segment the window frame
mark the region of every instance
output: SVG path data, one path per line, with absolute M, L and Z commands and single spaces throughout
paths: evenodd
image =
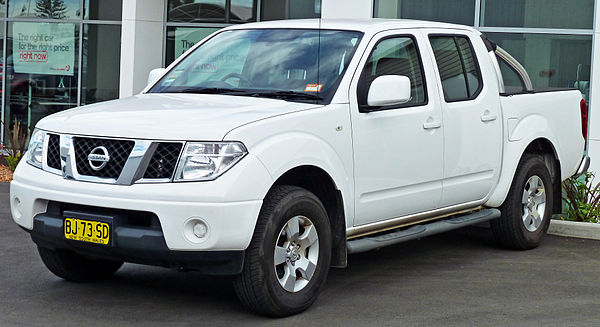
M 470 38 L 467 34 L 453 33 L 431 33 L 427 35 L 431 49 L 431 53 L 433 57 L 437 71 L 440 83 L 443 98 L 446 103 L 453 103 L 458 102 L 471 101 L 477 99 L 483 90 L 484 86 L 484 82 L 478 57 L 472 42 Z M 460 58 L 464 76 L 466 89 L 468 95 L 469 89 L 466 68 L 465 70 L 464 59 L 460 51 L 460 49 L 457 43 L 456 38 L 465 38 L 469 45 L 474 59 L 475 67 L 477 70 L 479 77 L 479 81 L 480 81 L 478 89 L 469 97 L 463 99 L 451 100 L 446 99 L 441 82 L 441 75 L 439 67 L 431 41 L 431 37 L 451 37 L 453 40 Z
M 368 53 L 365 61 L 359 71 L 359 78 L 357 82 L 356 92 L 357 102 L 359 112 L 364 113 L 390 110 L 408 108 L 413 108 L 427 106 L 429 103 L 429 95 L 427 85 L 426 73 L 424 68 L 422 55 L 417 38 L 412 34 L 395 34 L 385 36 L 377 40 Z M 419 63 L 419 67 L 422 75 L 424 98 L 423 102 L 419 104 L 413 104 L 407 103 L 398 105 L 384 106 L 369 106 L 368 103 L 363 105 L 360 104 L 360 98 L 359 94 L 361 87 L 364 87 L 365 79 L 364 71 L 375 50 L 380 43 L 386 40 L 396 38 L 408 38 L 412 40 L 416 50 Z M 368 99 L 368 90 L 366 90 L 366 95 Z

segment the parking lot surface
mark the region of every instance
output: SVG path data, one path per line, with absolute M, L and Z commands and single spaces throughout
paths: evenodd
M 350 257 L 348 269 L 332 269 L 324 292 L 308 312 L 282 319 L 270 319 L 250 314 L 239 303 L 228 278 L 205 277 L 193 272 L 180 273 L 163 268 L 127 264 L 109 280 L 88 284 L 68 283 L 54 276 L 44 267 L 30 238 L 10 219 L 8 203 L 8 184 L 0 184 L 0 326 L 302 326 L 600 326 L 600 242 L 549 236 L 539 249 L 524 252 L 504 250 L 497 247 L 489 230 L 484 228 L 469 228 Z

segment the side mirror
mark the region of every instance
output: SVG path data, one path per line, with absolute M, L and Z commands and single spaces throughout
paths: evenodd
M 151 70 L 148 76 L 147 86 L 148 84 L 148 86 L 152 84 L 158 80 L 166 71 L 166 68 L 156 68 L 152 70 Z
M 370 106 L 385 106 L 400 105 L 409 102 L 411 99 L 411 86 L 409 77 L 398 75 L 384 75 L 376 78 L 372 83 L 368 91 L 367 104 Z

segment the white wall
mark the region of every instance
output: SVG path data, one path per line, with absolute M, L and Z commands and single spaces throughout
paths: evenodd
M 157 68 L 162 66 L 163 47 L 163 25 L 165 6 L 165 0 L 123 0 L 123 17 L 122 26 L 120 72 L 121 70 L 119 97 L 125 97 L 137 94 L 146 86 L 148 74 L 153 68 Z
M 373 0 L 322 0 L 322 18 L 372 18 L 373 10 Z
M 600 2 L 597 0 L 595 2 L 594 27 L 594 31 L 592 44 L 591 79 L 590 99 L 589 136 L 589 155 L 591 158 L 591 162 L 590 171 L 595 172 L 600 172 L 600 5 L 599 7 Z

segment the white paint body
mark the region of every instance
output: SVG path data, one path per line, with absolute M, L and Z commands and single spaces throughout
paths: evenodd
M 188 141 L 241 141 L 250 153 L 217 180 L 203 182 L 112 185 L 70 180 L 41 170 L 23 162 L 18 166 L 11 184 L 11 202 L 13 219 L 24 228 L 31 229 L 34 215 L 45 212 L 48 200 L 121 209 L 151 211 L 159 217 L 168 249 L 194 251 L 243 250 L 249 245 L 263 199 L 275 181 L 289 170 L 304 165 L 316 166 L 327 172 L 341 193 L 348 235 L 357 227 L 410 215 L 459 206 L 474 207 L 481 205 L 496 207 L 503 203 L 523 152 L 532 141 L 543 137 L 551 142 L 559 159 L 562 180 L 576 173 L 582 159 L 584 148 L 579 110 L 580 93 L 576 90 L 500 97 L 495 69 L 478 32 L 468 27 L 430 22 L 370 20 L 322 20 L 322 29 L 362 30 L 364 35 L 331 103 L 326 106 L 270 99 L 219 95 L 167 94 L 144 94 L 149 88 L 137 96 L 64 111 L 41 120 L 36 128 L 57 133 L 122 138 Z M 429 101 L 425 106 L 365 113 L 358 112 L 356 91 L 360 73 L 373 46 L 382 38 L 399 34 L 415 36 L 421 54 Z M 483 90 L 475 100 L 452 103 L 444 102 L 440 79 L 427 34 L 466 34 L 474 46 L 483 78 Z M 184 237 L 183 225 L 191 217 L 201 217 L 209 227 L 209 238 L 203 243 L 190 242 Z M 302 20 L 257 23 L 237 26 L 227 29 L 262 28 L 316 28 L 318 20 Z

